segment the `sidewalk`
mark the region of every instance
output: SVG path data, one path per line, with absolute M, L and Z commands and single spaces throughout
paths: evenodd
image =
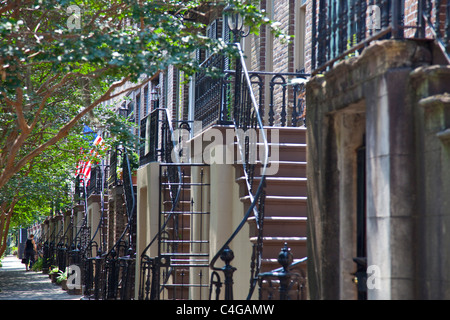
M 48 276 L 42 272 L 26 271 L 24 266 L 16 256 L 6 256 L 2 261 L 2 266 L 0 269 L 0 300 L 79 300 L 83 296 L 77 295 L 69 295 L 66 291 L 62 290 L 60 286 L 52 283 Z

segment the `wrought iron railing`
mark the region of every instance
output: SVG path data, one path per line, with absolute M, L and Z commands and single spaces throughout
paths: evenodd
M 312 9 L 311 68 L 314 74 L 328 70 L 335 63 L 362 50 L 373 41 L 383 39 L 423 38 L 427 37 L 436 39 L 449 63 L 450 47 L 450 11 L 448 1 L 436 0 L 419 0 L 415 3 L 410 2 L 405 6 L 405 0 L 312 0 L 311 5 Z
M 140 158 L 139 165 L 142 166 L 150 162 L 154 162 L 175 163 L 174 159 L 179 157 L 178 150 L 176 156 L 174 151 L 176 147 L 174 143 L 174 131 L 173 126 L 176 121 L 172 121 L 167 109 L 162 108 L 155 109 L 148 115 L 141 120 L 140 130 L 142 143 L 140 149 Z
M 91 233 L 89 223 L 88 225 L 87 194 L 87 182 L 81 180 L 78 176 L 77 178 L 78 185 L 75 186 L 76 191 L 74 200 L 75 204 L 83 205 L 84 208 L 83 213 L 83 217 L 81 221 L 78 225 L 72 222 L 69 228 L 74 228 L 72 238 L 68 240 L 67 244 L 65 245 L 67 250 L 65 252 L 66 256 L 67 266 L 72 266 L 80 269 L 80 274 L 77 274 L 80 284 L 85 284 L 87 275 L 86 270 L 87 255 L 90 253 L 90 237 Z M 81 293 L 81 287 L 75 287 L 68 290 L 72 292 L 77 291 L 77 293 Z M 81 197 L 77 196 L 77 187 L 78 189 L 78 194 L 83 196 Z M 52 244 L 50 243 L 49 250 L 51 250 Z M 70 267 L 69 273 L 73 271 Z
M 85 276 L 85 296 L 90 299 L 99 300 L 129 300 L 133 298 L 134 282 L 135 246 L 136 241 L 135 237 L 136 209 L 136 198 L 131 176 L 131 170 L 128 156 L 126 150 L 121 151 L 123 177 L 122 177 L 126 210 L 128 221 L 122 233 L 113 246 L 106 252 L 106 243 L 98 244 L 94 239 L 104 225 L 103 214 L 89 244 L 88 250 L 85 250 L 85 259 L 84 270 Z M 119 150 L 116 148 L 116 157 Z
M 73 227 L 73 220 L 71 216 L 70 222 L 68 224 L 66 229 L 60 238 L 57 245 L 57 259 L 58 267 L 60 271 L 65 272 L 68 265 L 68 251 L 70 242 L 69 233 L 70 231 Z
M 280 72 L 248 71 L 249 79 L 255 95 L 255 101 L 259 111 L 263 125 L 283 127 L 288 126 L 296 127 L 304 124 L 305 116 L 304 81 L 310 75 L 299 72 Z M 223 72 L 223 77 L 214 77 L 205 70 L 197 73 L 195 77 L 195 89 L 194 120 L 202 122 L 203 129 L 215 124 L 233 124 L 233 106 L 235 102 L 235 97 L 241 97 L 239 92 L 235 92 L 235 70 L 224 70 L 224 56 L 219 54 L 213 54 L 201 65 L 207 68 L 215 67 Z M 268 91 L 268 98 L 266 98 L 266 87 Z
M 121 156 L 120 151 L 118 146 L 117 146 L 111 150 L 109 161 L 109 167 L 108 180 L 107 184 L 111 187 L 112 186 L 121 186 L 123 182 L 121 177 L 118 174 L 118 168 L 120 168 L 120 164 Z
M 189 132 L 192 130 L 191 125 L 191 121 L 185 120 L 173 120 L 169 119 L 169 115 L 166 108 L 156 108 L 148 115 L 141 120 L 140 133 L 141 143 L 139 153 L 139 166 L 143 166 L 151 162 L 158 162 L 171 163 L 180 161 L 181 163 L 186 158 L 183 154 L 182 143 L 173 144 L 172 138 L 180 140 L 183 137 L 174 137 L 174 131 L 172 130 L 179 129 Z M 176 153 L 176 157 L 177 161 L 174 161 L 175 155 L 172 156 L 172 153 Z
M 231 93 L 227 98 L 226 110 L 221 99 L 212 101 L 221 101 L 210 105 L 215 111 L 214 119 L 234 124 L 237 133 L 237 137 L 247 189 L 251 204 L 239 225 L 208 264 L 212 272 L 210 283 L 210 299 L 214 290 L 217 294 L 220 287 L 225 287 L 225 299 L 233 299 L 232 281 L 233 273 L 236 269 L 230 265 L 234 255 L 229 246 L 251 216 L 255 217 L 257 229 L 257 239 L 250 262 L 250 286 L 247 298 L 251 298 L 259 281 L 262 252 L 262 236 L 264 212 L 265 186 L 265 172 L 268 160 L 268 145 L 264 129 L 264 122 L 262 116 L 264 101 L 263 103 L 264 82 L 261 77 L 271 76 L 270 89 L 272 99 L 275 99 L 275 91 L 279 91 L 281 110 L 277 115 L 274 101 L 272 100 L 266 114 L 266 122 L 271 125 L 287 125 L 287 100 L 289 84 L 285 77 L 294 77 L 304 79 L 308 75 L 297 73 L 293 74 L 251 73 L 246 69 L 244 59 L 239 47 L 240 56 L 236 64 L 236 70 L 228 72 L 228 77 L 219 81 L 222 90 L 225 82 L 227 88 Z M 164 176 L 166 185 L 170 191 L 170 209 L 165 211 L 160 216 L 161 220 L 159 230 L 140 255 L 140 278 L 138 298 L 144 300 L 150 300 L 159 299 L 163 288 L 167 287 L 166 281 L 177 272 L 171 265 L 171 258 L 176 248 L 169 245 L 171 251 L 170 255 L 161 249 L 161 243 L 178 243 L 180 239 L 170 240 L 170 231 L 166 231 L 166 226 L 173 220 L 179 201 L 184 179 L 180 173 L 180 168 L 183 164 L 178 163 L 178 153 L 173 151 L 175 140 L 173 136 L 173 129 L 166 109 L 156 110 L 141 122 L 141 137 L 146 140 L 145 148 L 141 150 L 141 166 L 151 161 L 158 161 L 162 163 L 160 167 L 167 167 L 167 172 Z M 264 157 L 260 159 L 261 171 L 260 183 L 256 188 L 253 182 L 256 165 L 254 151 L 263 149 Z M 217 82 L 198 91 L 208 95 L 217 94 L 218 88 Z M 147 254 L 149 249 L 158 240 L 158 254 L 152 258 Z M 249 138 L 249 131 L 260 131 L 260 142 Z M 299 97 L 303 83 L 293 83 L 294 93 Z M 225 267 L 217 267 L 216 263 L 220 257 L 225 263 Z M 297 125 L 298 118 L 294 116 L 291 120 L 291 125 Z M 301 114 L 299 105 L 295 104 L 297 114 Z M 225 276 L 222 282 L 221 272 Z M 181 298 L 173 294 L 172 298 Z
M 416 34 L 417 37 L 422 38 L 427 36 L 427 29 L 429 29 L 432 37 L 436 39 L 439 46 L 444 53 L 447 60 L 447 64 L 450 64 L 450 4 L 448 0 L 418 0 L 418 30 Z
M 219 71 L 223 71 L 225 67 L 225 57 L 220 54 L 215 54 L 208 57 L 202 64 L 202 69 L 195 76 L 195 90 L 194 119 L 198 121 L 202 121 L 203 128 L 216 123 L 230 123 L 227 107 L 227 89 L 226 85 L 227 81 L 227 77 L 212 76 L 212 75 L 206 71 L 215 68 Z
M 105 166 L 101 165 L 97 165 L 92 168 L 91 172 L 91 176 L 87 188 L 87 193 L 88 197 L 93 194 L 97 194 L 98 195 L 102 193 L 103 191 L 108 189 L 108 186 L 107 179 L 103 179 L 109 175 L 109 166 L 107 165 Z M 102 185 L 103 182 L 103 187 Z M 102 169 L 103 166 L 103 170 Z
M 251 204 L 238 226 L 227 240 L 211 260 L 210 267 L 213 271 L 211 278 L 211 293 L 213 286 L 217 289 L 222 285 L 219 272 L 223 272 L 224 278 L 223 284 L 225 287 L 225 300 L 233 300 L 233 292 L 232 288 L 233 282 L 232 278 L 235 268 L 231 266 L 231 262 L 234 257 L 233 251 L 230 249 L 230 245 L 236 236 L 247 222 L 251 215 L 255 217 L 257 232 L 257 239 L 252 258 L 251 265 L 254 266 L 251 270 L 250 286 L 247 299 L 251 299 L 258 281 L 258 275 L 260 271 L 262 252 L 263 248 L 262 243 L 262 237 L 264 214 L 265 190 L 265 174 L 268 163 L 268 156 L 269 152 L 267 139 L 264 130 L 263 120 L 260 115 L 259 106 L 256 100 L 252 85 L 240 45 L 236 43 L 237 48 L 239 53 L 239 57 L 236 61 L 233 113 L 233 120 L 236 132 L 239 149 L 241 156 L 248 194 Z M 260 135 L 259 148 L 263 148 L 263 156 L 261 160 L 261 179 L 256 191 L 253 188 L 253 181 L 254 171 L 256 164 L 255 158 L 251 153 L 257 152 L 256 139 L 249 139 L 249 135 L 245 134 L 248 130 L 258 130 Z M 225 263 L 225 267 L 217 267 L 216 262 L 220 257 Z M 245 133 L 241 136 L 239 132 Z
M 259 300 L 307 300 L 306 283 L 306 271 L 305 273 L 307 257 L 294 262 L 294 261 L 286 242 L 285 245 L 281 250 L 277 260 L 281 267 L 269 272 L 261 273 L 258 275 L 259 285 Z
M 161 279 L 160 269 L 166 266 L 167 262 L 159 255 L 151 258 L 148 252 L 151 246 L 157 241 L 160 247 L 162 237 L 165 230 L 175 213 L 180 198 L 182 187 L 182 176 L 181 169 L 178 163 L 179 156 L 177 152 L 172 152 L 176 147 L 173 127 L 168 109 L 155 109 L 145 121 L 155 121 L 153 126 L 146 126 L 150 131 L 144 136 L 148 142 L 151 138 L 150 147 L 146 148 L 146 153 L 152 153 L 149 157 L 153 161 L 159 161 L 166 164 L 174 164 L 167 166 L 166 177 L 166 182 L 168 187 L 170 202 L 170 213 L 164 217 L 159 217 L 164 219 L 159 223 L 159 230 L 140 254 L 140 279 L 138 297 L 141 300 L 159 300 L 160 297 Z M 146 122 L 140 123 L 143 127 Z
M 90 181 L 87 192 L 88 196 L 92 194 L 100 195 L 100 217 L 97 226 L 91 226 L 93 233 L 89 233 L 89 240 L 83 251 L 82 260 L 84 278 L 84 295 L 86 299 L 99 299 L 101 295 L 101 281 L 103 278 L 103 266 L 101 256 L 106 249 L 106 241 L 102 240 L 102 233 L 106 218 L 105 209 L 105 199 L 108 194 L 108 186 L 107 179 L 109 166 L 105 164 L 103 159 L 101 164 L 92 169 Z
M 74 203 L 77 204 L 84 204 L 85 195 L 84 194 L 84 187 L 83 182 L 79 176 L 77 176 L 75 182 L 74 199 Z
M 58 246 L 60 237 L 63 232 L 63 227 L 61 224 L 60 228 L 57 228 L 58 223 L 54 221 L 52 230 L 49 230 L 49 234 L 43 245 L 43 256 L 44 260 L 43 267 L 47 269 L 51 267 L 57 267 L 59 263 Z M 60 218 L 57 215 L 55 221 L 56 221 Z

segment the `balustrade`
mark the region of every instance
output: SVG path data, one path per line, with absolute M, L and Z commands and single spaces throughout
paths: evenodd
M 286 243 L 284 247 L 281 250 L 278 257 L 278 262 L 282 267 L 269 272 L 261 273 L 258 275 L 259 283 L 259 300 L 267 299 L 270 300 L 276 299 L 283 300 L 304 300 L 307 298 L 306 287 L 306 278 L 304 269 L 305 258 L 297 262 L 293 263 L 293 257 Z
M 294 127 L 304 125 L 305 115 L 304 83 L 309 75 L 301 72 L 285 73 L 257 71 L 248 71 L 249 78 L 256 100 L 259 112 L 264 125 L 281 127 L 290 126 Z M 203 129 L 215 124 L 232 124 L 234 108 L 240 109 L 247 90 L 247 82 L 240 82 L 236 88 L 235 70 L 223 70 L 221 76 L 214 76 L 204 71 L 197 73 L 195 77 L 195 88 L 194 121 L 201 121 Z M 207 67 L 215 66 L 218 68 L 223 65 L 223 56 L 216 54 L 209 57 L 205 62 Z M 268 88 L 268 99 L 266 99 L 266 88 Z
M 442 51 L 446 55 L 447 63 L 450 63 L 450 6 L 448 1 L 434 0 L 417 0 L 417 7 L 410 4 L 405 8 L 405 1 L 381 0 L 312 0 L 312 7 L 311 66 L 314 74 L 328 70 L 336 62 L 359 53 L 373 41 L 383 39 L 426 38 L 435 39 Z

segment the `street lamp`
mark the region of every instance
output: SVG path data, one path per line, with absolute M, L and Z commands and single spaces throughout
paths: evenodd
M 235 78 L 234 101 L 234 106 L 233 110 L 235 123 L 238 127 L 240 125 L 241 117 L 238 115 L 243 111 L 240 105 L 241 92 L 242 74 L 242 68 L 240 56 L 242 54 L 241 51 L 240 42 L 241 38 L 248 36 L 249 32 L 243 32 L 244 24 L 244 20 L 234 6 L 227 5 L 223 11 L 229 29 L 233 34 L 233 42 L 238 49 L 240 55 L 236 57 L 235 66 Z
M 152 100 L 154 101 L 154 110 L 158 108 L 159 108 L 159 102 L 160 96 L 159 89 L 159 85 L 153 87 L 151 92 L 152 96 Z
M 240 14 L 236 11 L 234 7 L 229 4 L 224 8 L 223 12 L 225 16 L 226 22 L 228 26 L 230 31 L 232 32 L 234 37 L 233 39 L 234 43 L 239 43 L 242 37 L 247 37 L 248 33 L 247 34 L 243 31 L 244 25 L 244 20 Z

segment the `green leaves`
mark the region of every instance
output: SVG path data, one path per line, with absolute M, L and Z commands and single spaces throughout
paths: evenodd
M 234 55 L 236 50 L 220 39 L 205 38 L 206 16 L 220 16 L 224 6 L 230 2 L 242 14 L 251 32 L 258 34 L 261 25 L 269 25 L 277 37 L 283 34 L 259 9 L 257 1 L 228 0 L 221 2 L 212 2 L 201 0 L 168 1 L 138 0 L 42 0 L 31 2 L 17 2 L 6 0 L 0 12 L 0 203 L 20 197 L 17 213 L 24 213 L 24 218 L 49 212 L 49 198 L 54 199 L 57 194 L 62 205 L 68 201 L 66 186 L 70 186 L 71 172 L 75 168 L 79 149 L 85 142 L 79 137 L 82 130 L 80 122 L 102 126 L 108 130 L 111 138 L 106 141 L 111 144 L 121 141 L 129 149 L 137 148 L 139 141 L 129 130 L 132 125 L 110 110 L 99 106 L 110 98 L 111 87 L 117 85 L 116 91 L 120 89 L 119 83 L 123 78 L 135 83 L 142 75 L 153 75 L 173 64 L 186 78 L 198 71 L 201 67 L 195 57 L 196 50 L 207 50 L 211 53 Z M 217 70 L 210 69 L 209 73 L 217 75 Z

